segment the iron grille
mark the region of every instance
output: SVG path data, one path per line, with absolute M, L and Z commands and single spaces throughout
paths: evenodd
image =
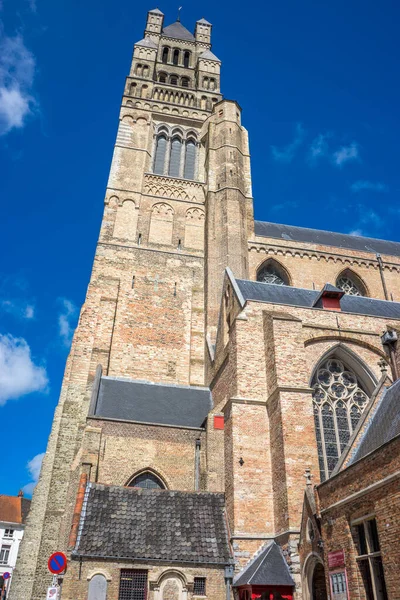
M 147 600 L 147 580 L 148 572 L 145 570 L 122 569 L 120 575 L 120 583 L 118 600 Z
M 204 577 L 195 577 L 194 580 L 194 584 L 193 593 L 194 595 L 205 596 L 206 594 L 206 578 Z

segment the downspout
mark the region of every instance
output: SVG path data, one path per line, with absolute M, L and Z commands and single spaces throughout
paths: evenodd
M 196 439 L 195 454 L 195 491 L 199 491 L 200 483 L 200 455 L 201 443 L 200 439 Z
M 386 285 L 384 274 L 384 267 L 381 255 L 377 252 L 376 256 L 378 263 L 383 289 L 386 301 L 387 300 L 389 300 L 389 297 Z

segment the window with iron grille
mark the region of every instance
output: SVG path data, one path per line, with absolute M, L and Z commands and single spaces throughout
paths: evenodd
M 147 582 L 148 572 L 145 570 L 129 569 L 122 569 L 120 575 L 120 583 L 118 600 L 147 600 Z
M 194 580 L 194 586 L 193 593 L 194 595 L 205 596 L 206 594 L 206 578 L 204 577 L 195 577 Z

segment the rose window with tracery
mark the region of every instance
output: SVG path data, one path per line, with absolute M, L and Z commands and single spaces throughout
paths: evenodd
M 329 477 L 336 465 L 354 430 L 369 399 L 368 395 L 362 388 L 355 374 L 350 370 L 339 360 L 332 358 L 321 365 L 314 376 L 313 385 L 313 404 L 318 453 L 319 466 L 321 475 L 321 481 L 325 481 Z

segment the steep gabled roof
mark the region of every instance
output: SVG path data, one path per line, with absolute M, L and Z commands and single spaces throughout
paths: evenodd
M 280 548 L 273 540 L 241 571 L 234 581 L 234 587 L 246 585 L 281 586 L 293 586 L 295 585 L 290 573 L 287 563 Z
M 294 241 L 357 250 L 364 252 L 385 254 L 395 256 L 400 256 L 400 243 L 372 238 L 365 237 L 314 229 L 259 221 L 255 221 L 255 232 L 256 236 L 274 238 L 289 241 Z
M 146 47 L 150 48 L 157 49 L 157 45 L 149 38 L 143 38 L 143 39 L 136 43 L 135 46 L 139 46 Z
M 232 562 L 224 513 L 224 494 L 220 493 L 154 490 L 112 486 L 90 483 L 87 487 L 81 515 L 78 537 L 74 556 L 100 557 L 129 560 L 169 561 L 223 565 Z
M 195 41 L 193 34 L 187 29 L 178 21 L 166 27 L 162 31 L 162 35 L 168 37 L 181 40 Z
M 380 402 L 368 425 L 360 438 L 356 448 L 348 463 L 349 466 L 374 451 L 400 434 L 400 378 L 390 386 L 381 397 Z
M 0 495 L 0 521 L 17 524 L 24 524 L 28 515 L 31 501 L 21 496 L 14 496 Z
M 155 14 L 161 15 L 164 16 L 164 12 L 163 14 L 158 8 L 156 8 L 151 10 L 148 12 Z
M 206 20 L 207 19 L 202 18 L 196 22 L 199 23 L 206 25 L 210 25 L 211 27 L 211 23 Z
M 211 52 L 210 50 L 207 50 L 201 54 L 199 58 L 202 59 L 209 60 L 217 62 L 221 62 L 216 55 Z

